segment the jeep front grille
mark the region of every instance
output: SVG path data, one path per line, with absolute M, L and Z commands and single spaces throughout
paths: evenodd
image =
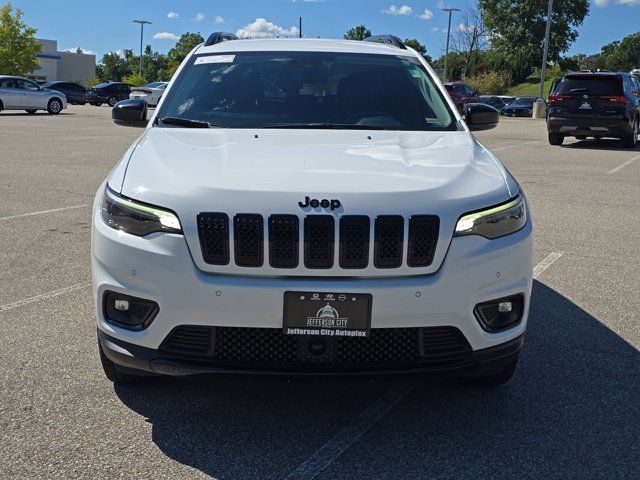
M 372 263 L 376 269 L 395 269 L 406 265 L 410 267 L 428 267 L 433 261 L 438 239 L 439 221 L 438 216 L 420 215 L 409 217 L 407 234 L 405 232 L 405 218 L 398 215 L 384 215 L 373 218 L 373 232 L 371 232 L 372 219 L 366 216 L 355 215 L 339 217 L 337 223 L 333 215 L 309 215 L 304 218 L 302 229 L 297 215 L 270 215 L 266 222 L 260 214 L 236 214 L 231 222 L 225 213 L 199 213 L 198 218 L 198 232 L 204 262 L 211 265 L 228 265 L 230 261 L 230 238 L 233 238 L 233 260 L 238 267 L 261 267 L 268 255 L 268 263 L 272 268 L 285 269 L 297 268 L 302 262 L 306 269 L 332 269 L 337 261 L 340 268 L 352 270 L 365 269 Z M 370 260 L 370 241 L 373 236 L 373 258 Z M 301 263 L 299 252 L 301 242 L 303 246 Z M 233 230 L 230 234 L 230 222 Z M 336 237 L 338 242 L 336 251 Z

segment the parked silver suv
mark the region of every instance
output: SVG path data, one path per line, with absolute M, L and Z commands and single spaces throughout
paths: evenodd
M 4 76 L 0 75 L 0 111 L 5 110 L 25 110 L 28 114 L 33 114 L 38 110 L 45 110 L 52 114 L 57 114 L 67 107 L 67 99 L 62 93 L 44 88 L 29 80 L 24 78 L 12 76 Z

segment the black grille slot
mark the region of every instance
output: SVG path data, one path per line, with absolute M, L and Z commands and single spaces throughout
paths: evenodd
M 334 217 L 327 215 L 315 215 L 311 216 L 307 216 L 304 221 L 304 262 L 306 268 L 315 269 L 331 268 L 333 266 L 335 229 L 334 224 Z
M 201 356 L 211 355 L 213 346 L 212 337 L 214 331 L 213 327 L 201 326 L 181 326 L 176 328 L 169 334 L 161 345 L 160 349 L 164 351 L 177 354 Z
M 200 213 L 198 216 L 198 229 L 202 253 L 204 260 L 207 264 L 222 265 L 227 265 L 229 262 L 229 224 L 227 215 L 223 213 Z
M 264 245 L 263 240 L 264 236 L 263 231 L 263 219 L 261 215 L 255 214 L 239 214 L 234 217 L 234 237 L 235 241 L 234 246 L 235 263 L 239 266 L 248 267 L 259 267 L 263 265 L 263 257 Z
M 440 358 L 467 353 L 472 350 L 463 334 L 456 327 L 430 327 L 421 329 L 422 339 L 422 355 L 434 361 Z
M 435 216 L 419 215 L 421 216 L 412 216 L 409 221 L 408 258 L 408 265 L 411 267 L 425 267 L 431 265 L 435 252 L 438 238 L 439 228 L 439 218 Z
M 338 356 L 340 361 L 348 365 L 355 365 L 398 364 L 409 363 L 419 361 L 420 354 L 419 339 L 420 328 L 391 328 L 389 329 L 371 329 L 369 338 L 347 337 L 338 337 Z
M 297 267 L 298 263 L 299 228 L 298 221 L 298 217 L 294 215 L 273 215 L 269 217 L 269 247 L 270 265 L 275 268 L 293 268 Z
M 375 247 L 374 264 L 376 268 L 397 268 L 401 266 L 403 257 L 404 227 L 404 221 L 402 216 L 378 216 L 375 222 Z
M 364 216 L 345 216 L 340 219 L 340 255 L 339 259 L 341 268 L 352 269 L 366 268 L 368 265 L 370 232 L 370 221 L 368 217 Z

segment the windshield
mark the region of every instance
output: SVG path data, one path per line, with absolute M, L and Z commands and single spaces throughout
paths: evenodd
M 535 99 L 531 98 L 517 98 L 511 102 L 510 105 L 515 106 L 532 106 Z
M 456 130 L 457 125 L 441 94 L 426 71 L 417 59 L 389 55 L 312 52 L 240 52 L 235 54 L 221 54 L 194 56 L 181 72 L 168 94 L 158 115 L 159 120 L 166 117 L 205 122 L 219 127 L 242 128 L 319 128 L 331 125 L 341 128 L 368 128 L 398 130 Z

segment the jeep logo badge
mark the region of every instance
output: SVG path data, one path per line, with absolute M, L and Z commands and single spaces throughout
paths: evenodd
M 332 211 L 341 207 L 341 202 L 337 199 L 330 199 L 332 200 L 324 199 L 320 200 L 316 199 L 312 199 L 308 196 L 306 196 L 304 202 L 298 202 L 298 205 L 302 208 L 308 208 L 306 207 L 316 208 L 320 207 L 326 209 L 330 208 Z

